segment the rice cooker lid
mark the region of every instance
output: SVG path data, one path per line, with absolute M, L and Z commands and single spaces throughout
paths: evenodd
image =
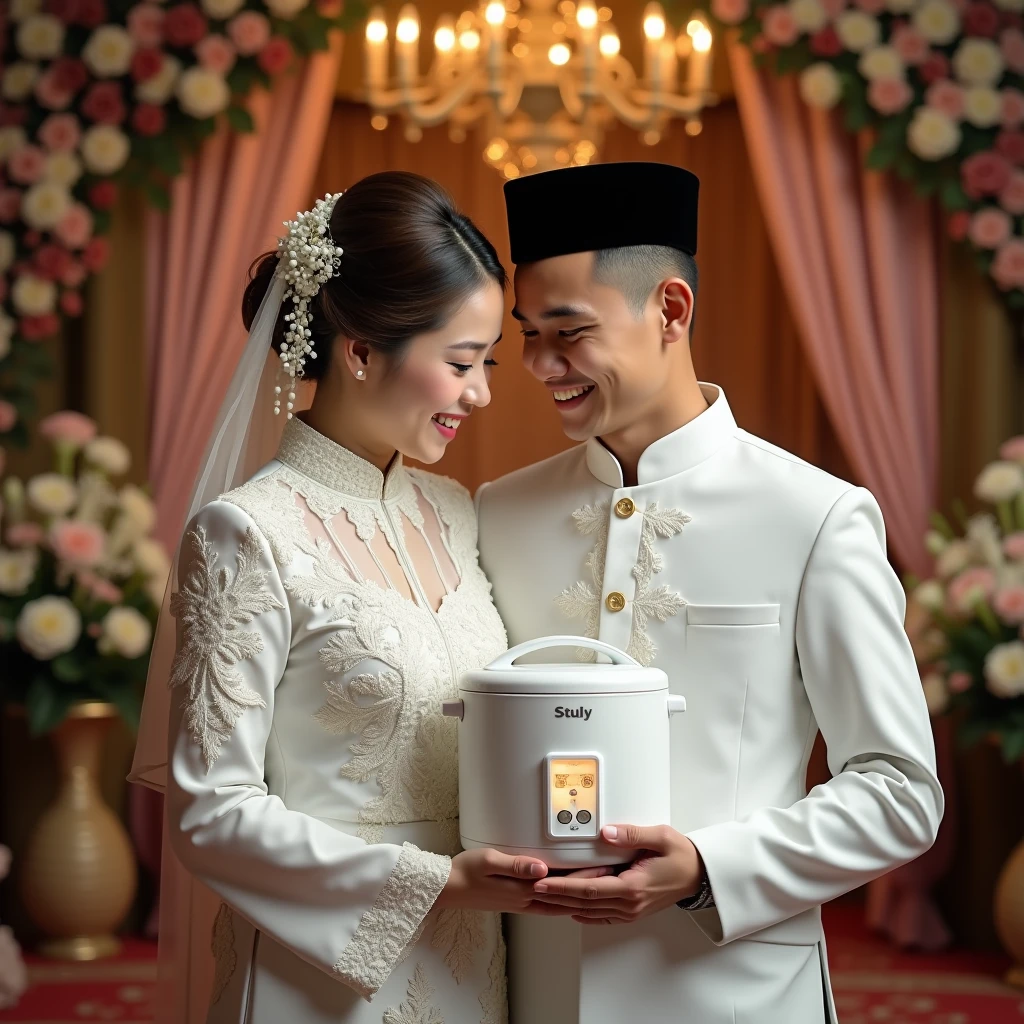
M 486 667 L 466 673 L 460 683 L 460 690 L 467 692 L 546 695 L 573 694 L 614 694 L 668 690 L 668 680 L 664 670 L 643 666 L 620 650 L 602 642 L 589 638 L 570 636 L 544 637 L 519 645 L 502 655 Z M 563 662 L 515 664 L 516 659 L 537 651 L 567 647 L 589 650 L 606 657 L 610 663 L 578 662 Z

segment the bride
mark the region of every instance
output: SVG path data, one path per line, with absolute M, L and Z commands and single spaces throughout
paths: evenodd
M 499 1024 L 506 1018 L 504 950 L 498 912 L 529 910 L 533 880 L 547 871 L 541 862 L 484 851 L 459 852 L 456 732 L 439 711 L 463 672 L 486 664 L 505 648 L 506 636 L 477 561 L 474 512 L 468 492 L 449 479 L 403 466 L 403 456 L 434 464 L 472 412 L 488 404 L 493 352 L 500 336 L 506 276 L 494 249 L 437 184 L 416 174 L 389 172 L 368 177 L 290 222 L 278 252 L 258 260 L 242 303 L 250 340 L 228 393 L 193 499 L 164 615 L 152 663 L 133 779 L 166 790 L 167 815 L 161 945 L 166 997 L 157 1019 L 183 1024 L 198 1020 L 255 1024 Z M 246 479 L 244 468 L 263 439 L 265 421 L 284 424 L 275 458 Z M 203 891 L 216 893 L 205 938 L 194 937 Z M 195 995 L 211 945 L 215 961 L 200 1007 Z M 301 381 L 317 382 L 311 407 L 299 415 Z

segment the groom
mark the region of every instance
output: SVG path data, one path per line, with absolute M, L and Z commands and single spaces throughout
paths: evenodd
M 697 178 L 681 168 L 644 162 L 570 168 L 515 180 L 504 186 L 515 275 L 515 316 L 523 325 L 525 366 L 549 392 L 566 434 L 580 445 L 483 487 L 478 497 L 481 557 L 512 644 L 551 634 L 594 635 L 667 672 L 672 692 L 685 695 L 688 711 L 672 719 L 671 824 L 656 829 L 609 821 L 602 834 L 632 866 L 618 873 L 585 872 L 535 883 L 536 899 L 551 916 L 511 916 L 509 968 L 512 1024 L 621 1024 L 628 1021 L 705 1024 L 810 1024 L 834 1020 L 819 905 L 923 853 L 934 840 L 942 809 L 928 715 L 903 623 L 904 595 L 886 559 L 883 520 L 872 494 L 828 475 L 738 427 L 722 389 L 696 380 L 689 351 L 696 296 Z M 805 769 L 817 730 L 827 743 L 832 780 L 806 793 Z

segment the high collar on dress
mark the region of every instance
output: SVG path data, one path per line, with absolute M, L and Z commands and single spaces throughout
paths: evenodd
M 638 463 L 637 485 L 651 484 L 683 472 L 699 464 L 722 448 L 736 433 L 738 428 L 723 390 L 716 385 L 700 383 L 701 390 L 709 407 L 688 423 L 652 443 L 643 453 Z M 624 488 L 624 477 L 620 463 L 613 453 L 597 438 L 591 438 L 587 443 L 587 464 L 590 471 L 601 482 L 616 489 Z
M 315 430 L 297 416 L 287 422 L 277 454 L 277 459 L 297 471 L 332 490 L 366 500 L 387 500 L 399 498 L 411 485 L 400 454 L 396 455 L 385 476 L 376 466 Z

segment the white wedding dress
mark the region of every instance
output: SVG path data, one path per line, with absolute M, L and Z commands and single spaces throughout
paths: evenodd
M 172 609 L 178 624 L 173 672 L 167 805 L 172 846 L 187 869 L 224 899 L 210 939 L 217 960 L 209 1021 L 240 1024 L 500 1024 L 507 1018 L 504 947 L 497 914 L 432 909 L 458 849 L 457 740 L 455 722 L 441 716 L 441 701 L 455 696 L 461 673 L 484 665 L 505 649 L 505 633 L 477 560 L 475 515 L 468 492 L 448 479 L 404 467 L 399 457 L 385 474 L 296 419 L 288 422 L 277 458 L 245 484 L 202 508 L 186 529 Z

